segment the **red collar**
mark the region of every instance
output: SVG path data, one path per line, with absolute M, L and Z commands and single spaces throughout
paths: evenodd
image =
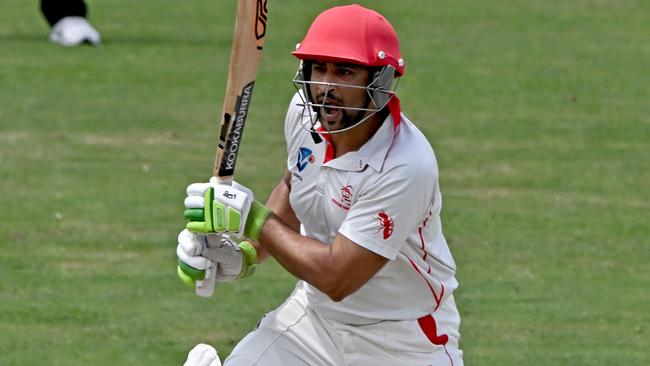
M 388 104 L 388 106 L 393 122 L 395 128 L 400 124 L 401 120 L 401 107 L 399 98 L 395 94 L 390 100 Z
M 335 152 L 331 136 L 332 135 L 324 133 L 326 134 L 321 133 L 320 136 L 325 140 L 326 144 L 326 150 L 323 163 L 326 163 L 331 160 L 335 157 Z M 326 130 L 322 127 L 321 127 L 316 131 L 321 132 Z

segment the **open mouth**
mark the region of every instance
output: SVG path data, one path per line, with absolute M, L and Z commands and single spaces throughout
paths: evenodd
M 328 122 L 329 123 L 333 123 L 339 120 L 342 114 L 342 109 L 331 106 L 324 106 L 322 107 L 321 108 L 321 115 L 324 121 Z

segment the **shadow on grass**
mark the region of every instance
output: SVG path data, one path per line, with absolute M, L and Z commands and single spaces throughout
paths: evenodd
M 18 42 L 41 43 L 49 43 L 49 35 L 48 31 L 43 33 L 15 34 L 0 34 L 0 43 L 5 41 L 10 42 Z
M 172 37 L 141 36 L 135 37 L 111 36 L 105 37 L 103 33 L 101 46 L 121 45 L 140 46 L 144 47 L 149 46 L 166 46 L 179 45 L 197 47 L 203 47 L 207 44 L 215 46 L 228 46 L 231 40 L 223 40 L 211 38 L 194 38 Z M 0 43 L 9 42 L 22 43 L 50 43 L 49 38 L 49 32 L 41 33 L 28 33 L 0 34 Z

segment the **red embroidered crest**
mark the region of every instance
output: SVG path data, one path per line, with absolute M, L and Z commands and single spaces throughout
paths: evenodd
M 336 200 L 337 199 L 332 198 L 332 202 L 336 205 L 347 211 L 348 210 L 350 209 L 352 202 L 352 187 L 351 185 L 347 185 L 340 188 L 340 193 L 341 197 L 340 201 Z
M 393 219 L 389 217 L 387 213 L 383 210 L 378 212 L 378 213 L 376 218 L 380 227 L 379 227 L 378 231 L 383 231 L 383 236 L 384 240 L 388 239 L 392 235 L 394 227 L 394 223 Z
M 341 191 L 342 204 L 348 207 L 352 206 L 351 205 L 352 190 L 352 186 L 348 185 L 346 186 L 345 186 L 340 189 Z

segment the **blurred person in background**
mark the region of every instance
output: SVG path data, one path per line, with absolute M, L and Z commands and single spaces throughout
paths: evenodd
M 65 46 L 76 46 L 86 44 L 97 46 L 101 43 L 101 38 L 99 32 L 87 21 L 88 8 L 83 0 L 41 0 L 40 4 L 41 12 L 52 29 L 50 36 L 51 42 Z

